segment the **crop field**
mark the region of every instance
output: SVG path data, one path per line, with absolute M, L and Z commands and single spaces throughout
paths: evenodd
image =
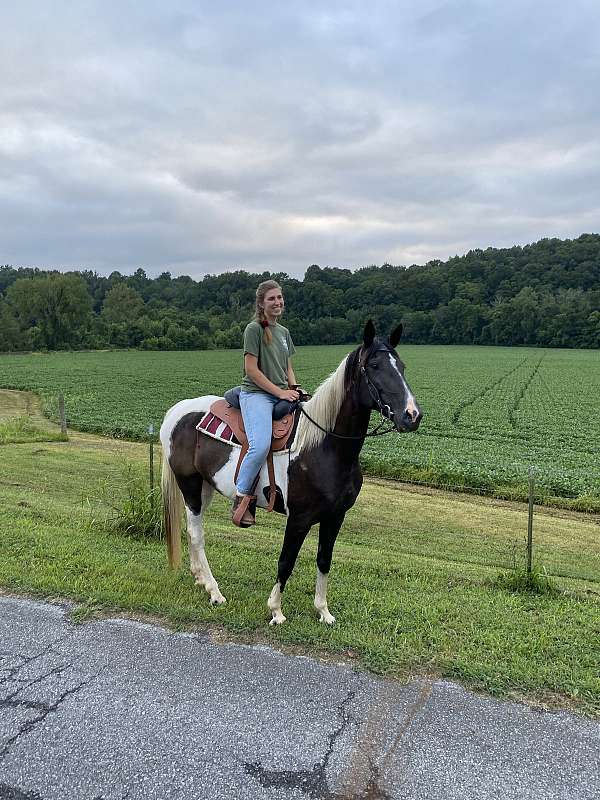
M 587 510 L 600 511 L 600 415 L 598 411 L 600 392 L 600 352 L 589 351 L 453 346 L 399 346 L 400 353 L 407 366 L 406 376 L 425 414 L 418 433 L 383 437 L 368 441 L 362 453 L 365 470 L 370 474 L 518 498 L 526 496 L 529 469 L 534 466 L 537 499 Z M 64 392 L 69 425 L 80 430 L 134 439 L 145 439 L 150 422 L 157 429 L 166 410 L 179 399 L 210 393 L 220 394 L 240 381 L 242 360 L 240 351 L 164 352 L 113 351 L 107 352 L 0 355 L 0 387 L 32 390 L 41 396 L 46 414 L 56 417 L 57 395 Z M 300 347 L 294 361 L 297 378 L 312 392 L 351 349 L 343 346 Z

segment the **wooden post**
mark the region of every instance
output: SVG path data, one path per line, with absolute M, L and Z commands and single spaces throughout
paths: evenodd
M 149 466 L 150 486 L 150 490 L 151 494 L 153 493 L 154 483 L 154 469 L 153 446 L 153 441 L 154 427 L 152 423 L 148 427 L 148 432 L 150 436 L 149 455 Z
M 532 538 L 533 518 L 534 490 L 534 481 L 535 471 L 534 467 L 530 467 L 529 472 L 529 495 L 528 518 L 527 550 L 527 575 L 531 575 L 532 567 L 532 550 L 533 542 Z
M 59 402 L 59 416 L 61 429 L 61 433 L 66 436 L 67 434 L 67 424 L 65 410 L 64 395 L 61 393 L 58 398 Z

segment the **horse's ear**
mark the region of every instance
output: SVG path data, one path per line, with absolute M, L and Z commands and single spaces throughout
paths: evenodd
M 365 326 L 363 337 L 364 346 L 367 348 L 371 346 L 373 342 L 375 335 L 375 328 L 372 320 L 368 320 Z
M 389 342 L 391 347 L 395 349 L 400 340 L 402 333 L 403 329 L 403 325 L 399 324 L 392 332 L 389 337 Z

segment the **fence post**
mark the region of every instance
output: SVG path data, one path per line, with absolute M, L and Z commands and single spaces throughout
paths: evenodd
M 154 481 L 154 469 L 153 446 L 153 440 L 154 428 L 153 424 L 148 424 L 148 432 L 150 437 L 149 452 L 149 467 L 150 487 L 150 491 L 153 495 Z
M 64 396 L 61 392 L 58 399 L 59 407 L 59 417 L 61 430 L 61 434 L 67 436 L 67 424 L 65 410 Z
M 532 465 L 529 469 L 529 493 L 528 516 L 527 550 L 527 575 L 531 575 L 532 567 L 532 555 L 533 539 L 532 535 L 533 523 L 534 487 L 535 470 Z

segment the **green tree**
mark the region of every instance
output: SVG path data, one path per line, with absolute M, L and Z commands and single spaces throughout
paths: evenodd
M 28 339 L 22 331 L 18 322 L 10 306 L 4 301 L 0 299 L 0 352 L 27 349 L 29 345 Z
M 137 291 L 124 283 L 119 283 L 109 290 L 105 297 L 102 309 L 102 313 L 108 323 L 124 323 L 136 321 L 142 314 L 144 309 L 144 301 Z
M 36 340 L 43 347 L 50 349 L 63 349 L 72 347 L 78 349 L 81 345 L 82 337 L 91 322 L 92 300 L 84 280 L 79 275 L 71 273 L 64 274 L 53 273 L 31 278 L 20 278 L 11 285 L 7 293 L 7 299 L 22 327 L 36 329 Z

